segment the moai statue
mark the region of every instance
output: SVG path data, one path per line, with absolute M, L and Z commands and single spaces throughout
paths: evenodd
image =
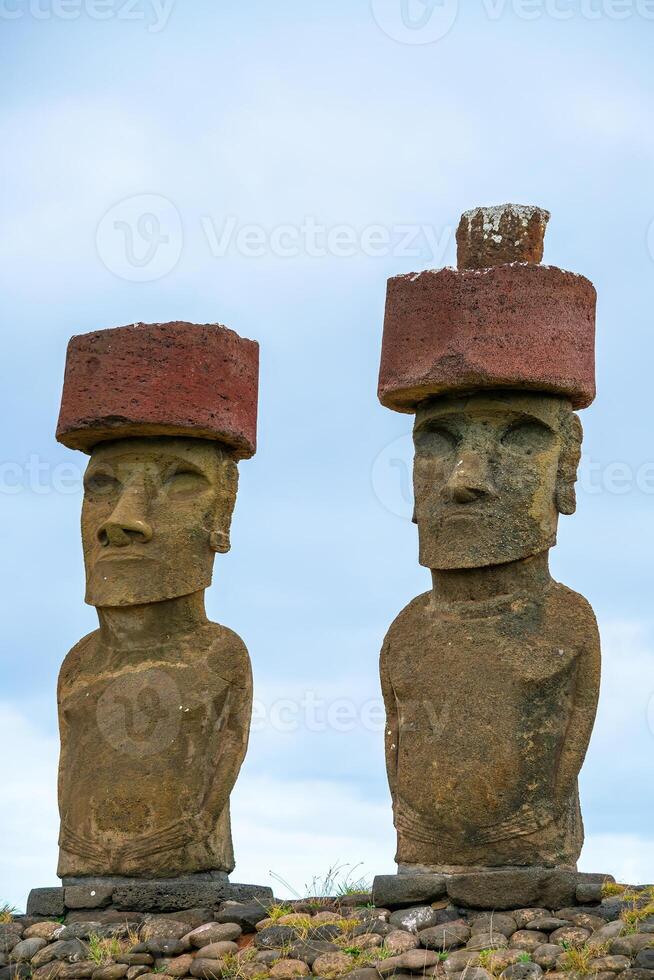
M 224 879 L 234 866 L 228 802 L 246 752 L 251 714 L 252 688 L 250 661 L 242 640 L 231 630 L 206 620 L 203 594 L 211 582 L 215 554 L 229 551 L 231 519 L 237 492 L 237 461 L 255 453 L 258 380 L 258 345 L 221 326 L 177 322 L 126 326 L 73 337 L 69 344 L 57 439 L 65 445 L 91 454 L 84 480 L 82 535 L 86 575 L 86 602 L 98 608 L 99 629 L 82 639 L 68 654 L 60 672 L 58 698 L 61 745 L 59 774 L 60 850 L 58 873 L 65 883 L 89 876 L 164 878 L 200 873 Z
M 555 544 L 559 514 L 573 514 L 582 429 L 574 410 L 588 406 L 594 398 L 594 351 L 595 289 L 586 278 L 540 263 L 548 213 L 536 208 L 509 205 L 464 213 L 457 235 L 459 267 L 398 276 L 388 282 L 379 389 L 382 405 L 414 416 L 414 492 L 420 563 L 431 570 L 432 589 L 410 602 L 391 625 L 381 652 L 381 676 L 387 715 L 386 759 L 398 844 L 398 871 L 447 873 L 517 866 L 574 869 L 584 840 L 577 783 L 594 722 L 600 678 L 600 645 L 594 615 L 586 599 L 550 578 L 547 552 Z

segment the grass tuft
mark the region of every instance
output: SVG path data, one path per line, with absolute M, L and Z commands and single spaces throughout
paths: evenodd
M 2 904 L 4 905 L 0 905 L 0 923 L 5 924 L 13 921 L 14 917 L 17 913 L 17 909 L 14 907 L 7 904 Z
M 106 965 L 112 962 L 138 940 L 130 944 L 122 941 L 114 937 L 101 937 L 92 932 L 87 942 L 89 958 L 99 966 Z

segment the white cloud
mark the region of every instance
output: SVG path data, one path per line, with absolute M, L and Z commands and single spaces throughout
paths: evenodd
M 579 864 L 580 871 L 612 874 L 620 883 L 654 883 L 654 837 L 646 837 L 633 834 L 608 833 L 589 835 L 586 840 Z

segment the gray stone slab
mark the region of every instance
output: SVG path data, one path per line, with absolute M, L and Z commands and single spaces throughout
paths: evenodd
M 373 885 L 373 902 L 377 907 L 394 908 L 400 908 L 435 901 L 446 895 L 446 879 L 444 875 L 436 874 L 398 874 L 396 875 L 379 875 L 374 878 Z
M 575 904 L 579 874 L 567 869 L 532 867 L 527 868 L 481 871 L 454 875 L 447 877 L 447 893 L 453 903 L 465 907 L 483 909 L 513 909 L 523 907 L 543 907 L 551 910 Z
M 32 889 L 29 894 L 28 898 L 26 911 L 27 915 L 50 916 L 54 918 L 58 918 L 64 915 L 65 911 L 64 896 L 64 887 L 45 887 Z
M 146 911 L 151 912 L 171 912 L 198 907 L 215 907 L 226 901 L 244 902 L 255 899 L 270 903 L 273 897 L 272 889 L 267 886 L 233 883 L 222 881 L 208 881 L 202 882 L 179 879 L 160 879 L 147 881 L 132 881 L 128 884 L 120 885 L 114 889 L 112 897 L 113 906 L 117 909 Z

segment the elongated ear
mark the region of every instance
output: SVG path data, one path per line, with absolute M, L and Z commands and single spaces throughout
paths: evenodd
M 558 511 L 564 515 L 572 515 L 576 509 L 576 497 L 575 484 L 577 480 L 583 434 L 582 424 L 578 416 L 570 410 L 566 411 L 561 429 L 563 436 L 563 442 L 559 460 L 555 500 Z
M 220 448 L 218 452 L 219 456 L 217 464 L 217 488 L 210 518 L 210 528 L 209 543 L 213 551 L 224 554 L 230 550 L 230 533 L 232 517 L 238 489 L 238 471 L 236 462 L 227 451 Z

